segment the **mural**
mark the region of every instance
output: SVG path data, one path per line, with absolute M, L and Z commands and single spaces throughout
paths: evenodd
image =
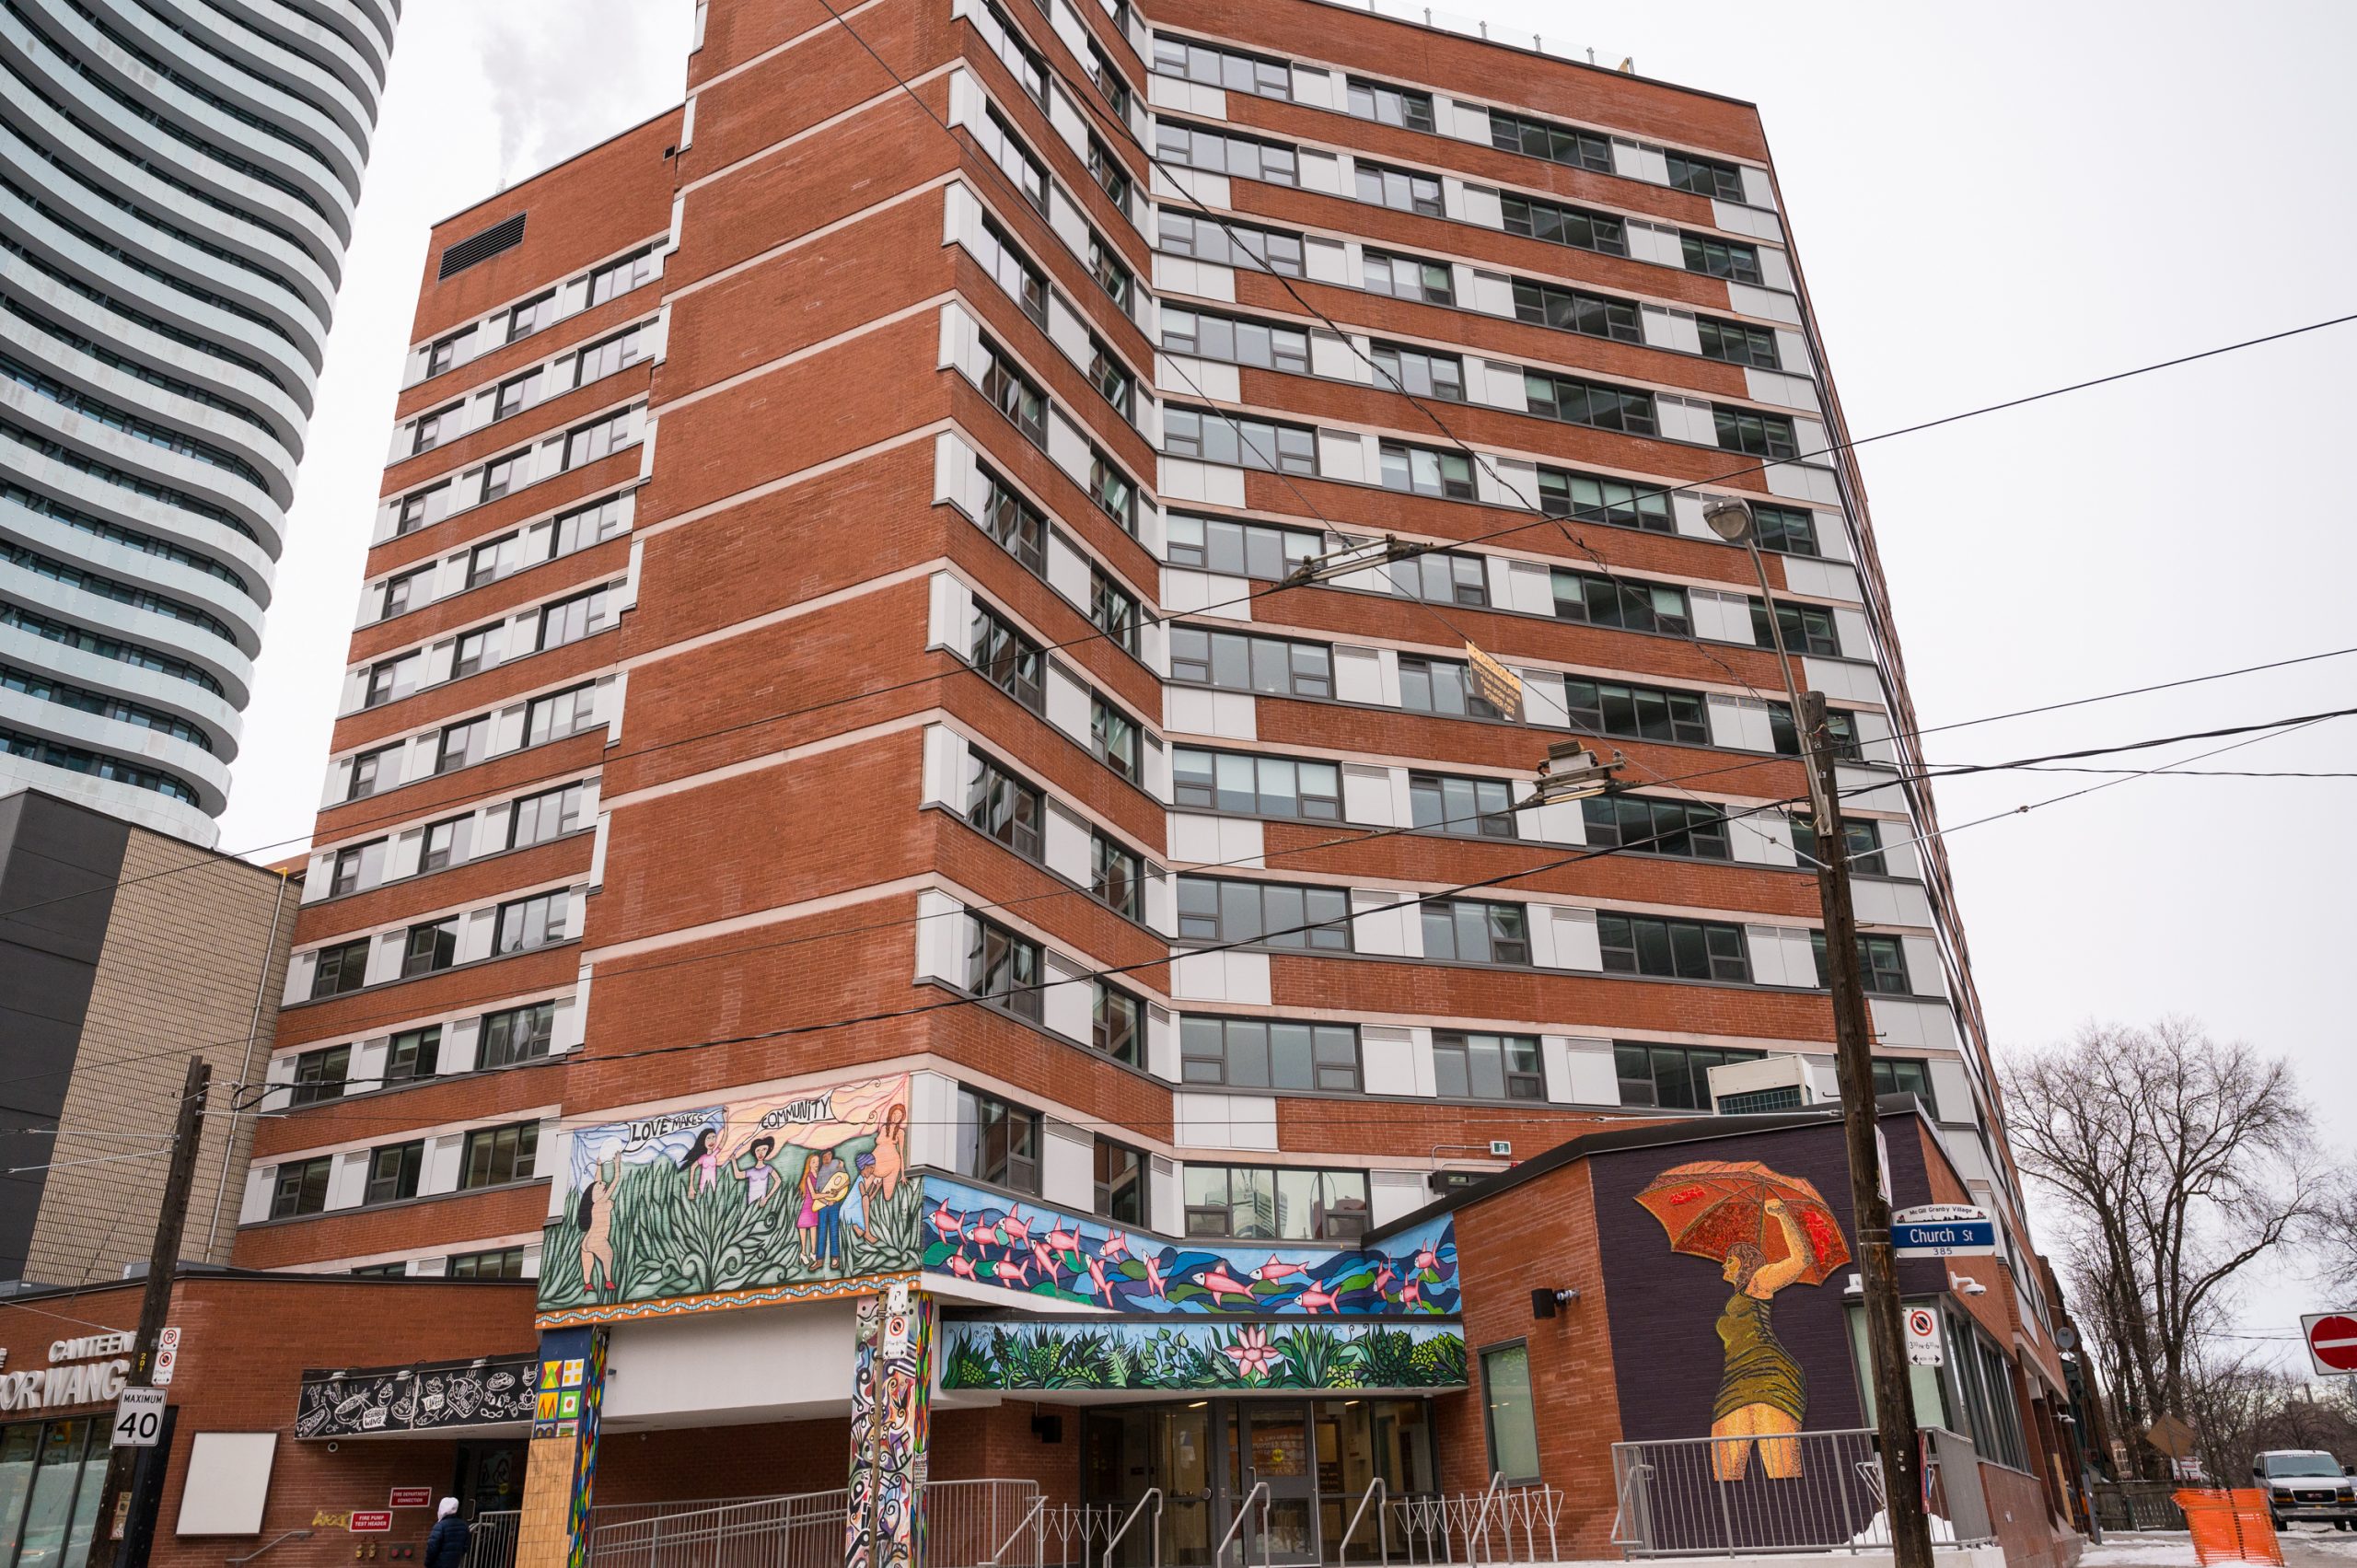
M 1722 1280 L 1733 1289 L 1714 1325 L 1723 1348 L 1723 1368 L 1712 1413 L 1712 1463 L 1717 1481 L 1742 1481 L 1756 1441 L 1762 1471 L 1771 1481 L 1796 1478 L 1802 1474 L 1801 1444 L 1792 1434 L 1805 1430 L 1808 1387 L 1802 1365 L 1777 1337 L 1771 1323 L 1771 1299 L 1790 1283 L 1821 1284 L 1852 1256 L 1830 1207 L 1809 1179 L 1779 1173 L 1756 1161 L 1701 1161 L 1664 1170 L 1634 1200 L 1663 1225 L 1673 1251 L 1718 1262 Z
M 525 1355 L 359 1370 L 306 1369 L 301 1378 L 295 1431 L 300 1438 L 327 1438 L 431 1431 L 529 1420 L 533 1412 L 536 1357 Z
M 1460 1299 L 1457 1253 L 1449 1217 L 1444 1214 L 1376 1248 L 1280 1242 L 1180 1245 L 1123 1232 L 1094 1220 L 937 1178 L 926 1179 L 923 1198 L 923 1268 L 973 1283 L 1131 1314 L 1453 1316 Z
M 906 1174 L 909 1079 L 900 1074 L 581 1128 L 574 1132 L 556 1216 L 546 1224 L 538 1304 L 543 1313 L 784 1287 L 785 1295 L 823 1295 L 840 1282 L 915 1268 L 919 1246 L 919 1184 Z
M 945 1389 L 1193 1390 L 1456 1388 L 1466 1386 L 1466 1348 L 1456 1324 L 1213 1322 L 1008 1322 L 968 1319 L 945 1325 Z
M 929 1414 L 937 1308 L 932 1298 L 911 1292 L 905 1301 L 871 1295 L 861 1298 L 856 1318 L 850 1467 L 843 1558 L 845 1568 L 910 1568 L 923 1557 L 925 1525 L 922 1502 L 929 1468 Z

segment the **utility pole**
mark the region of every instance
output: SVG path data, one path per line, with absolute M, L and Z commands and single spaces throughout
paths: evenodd
M 194 1170 L 204 1101 L 212 1070 L 202 1058 L 191 1058 L 178 1110 L 167 1177 L 149 1261 L 140 1319 L 133 1349 L 130 1387 L 147 1386 L 161 1330 L 166 1324 Z M 122 1446 L 111 1449 L 87 1568 L 115 1568 L 121 1545 L 116 1530 L 117 1515 L 123 1508 L 139 1449 Z
M 1873 1028 L 1861 974 L 1846 837 L 1838 814 L 1839 791 L 1825 695 L 1813 690 L 1799 693 L 1795 730 L 1807 764 L 1825 940 L 1825 961 L 1835 1016 L 1838 1072 L 1851 1176 L 1852 1211 L 1863 1277 L 1866 1336 L 1870 1347 L 1886 1508 L 1898 1568 L 1931 1568 L 1932 1557 L 1919 1432 L 1912 1408 L 1888 1200 L 1885 1197 L 1872 1055 Z

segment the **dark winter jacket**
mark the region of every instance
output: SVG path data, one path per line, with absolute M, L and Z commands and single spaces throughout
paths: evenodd
M 437 1519 L 429 1535 L 424 1552 L 424 1568 L 459 1568 L 468 1552 L 470 1543 L 470 1533 L 468 1526 L 455 1515 Z

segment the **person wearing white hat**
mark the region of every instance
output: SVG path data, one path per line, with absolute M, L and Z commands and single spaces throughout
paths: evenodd
M 424 1568 L 460 1568 L 471 1545 L 470 1527 L 459 1516 L 459 1504 L 456 1497 L 446 1497 L 441 1500 L 436 1521 L 430 1533 L 424 1551 Z

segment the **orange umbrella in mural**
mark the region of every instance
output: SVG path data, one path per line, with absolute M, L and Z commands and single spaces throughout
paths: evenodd
M 1851 1253 L 1829 1203 L 1808 1179 L 1781 1174 L 1756 1161 L 1685 1163 L 1662 1173 L 1636 1195 L 1636 1201 L 1663 1224 L 1673 1251 L 1723 1262 L 1736 1244 L 1748 1244 L 1773 1264 L 1791 1253 L 1792 1231 L 1771 1214 L 1770 1202 L 1775 1200 L 1796 1224 L 1808 1251 L 1796 1276 L 1802 1283 L 1816 1285 L 1851 1260 Z

